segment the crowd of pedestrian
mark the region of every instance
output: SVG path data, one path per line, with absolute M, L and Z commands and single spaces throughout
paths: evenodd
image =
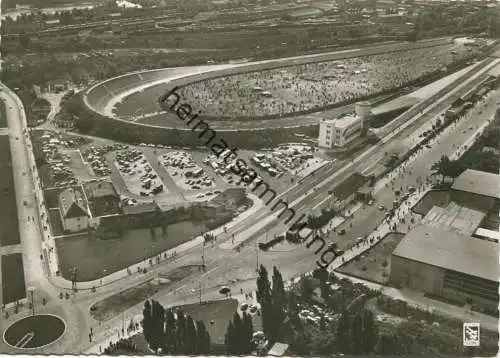
M 256 117 L 272 115 L 282 115 L 304 111 L 346 101 L 355 100 L 393 88 L 402 86 L 425 75 L 444 69 L 452 63 L 471 55 L 472 48 L 461 45 L 449 45 L 346 59 L 338 61 L 305 64 L 275 69 L 216 78 L 194 83 L 183 87 L 180 91 L 181 96 L 195 108 L 200 109 L 206 116 L 221 117 Z

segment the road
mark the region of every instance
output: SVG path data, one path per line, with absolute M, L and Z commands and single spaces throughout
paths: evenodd
M 42 260 L 40 260 L 42 238 L 40 228 L 38 206 L 33 197 L 34 184 L 27 155 L 29 148 L 24 135 L 24 128 L 26 128 L 26 121 L 24 109 L 20 108 L 8 89 L 2 86 L 3 90 L 0 94 L 1 98 L 5 99 L 7 120 L 11 147 L 13 171 L 18 212 L 20 237 L 21 241 L 26 287 L 32 286 L 36 288 L 34 295 L 35 306 L 40 308 L 42 298 L 47 299 L 47 305 L 43 308 L 44 312 L 60 315 L 70 325 L 66 338 L 55 343 L 46 349 L 39 349 L 36 353 L 63 352 L 71 352 L 74 345 L 81 340 L 79 332 L 85 332 L 87 323 L 81 311 L 75 309 L 70 301 L 61 301 L 57 296 L 58 292 L 47 277 Z M 0 322 L 0 331 L 4 330 L 15 320 L 27 315 L 29 313 L 24 311 L 6 320 L 3 316 Z M 6 346 L 2 339 L 0 343 L 0 352 L 15 352 L 12 348 Z M 34 217 L 36 221 L 28 221 L 28 216 Z M 28 206 L 23 205 L 24 200 L 28 200 Z
M 197 277 L 189 277 L 169 287 L 169 293 L 161 293 L 153 297 L 166 305 L 174 305 L 197 299 L 199 283 L 203 285 L 203 299 L 218 297 L 217 289 L 223 285 L 230 286 L 235 293 L 241 289 L 247 291 L 255 289 L 255 269 L 258 262 L 267 266 L 278 265 L 286 280 L 313 269 L 317 258 L 313 251 L 303 247 L 284 248 L 283 250 L 256 254 L 255 246 L 248 244 L 239 252 L 232 250 L 225 250 L 220 247 L 206 247 L 205 252 L 207 272 Z M 493 113 L 495 105 L 490 103 L 489 109 L 480 116 L 474 116 L 447 129 L 432 146 L 421 151 L 406 168 L 407 176 L 393 175 L 389 178 L 394 179 L 393 187 L 416 185 L 417 177 L 424 180 L 430 173 L 430 164 L 443 154 L 453 153 L 461 145 L 475 136 L 475 132 L 468 130 L 470 124 L 479 129 L 480 124 L 486 122 L 488 113 Z M 332 232 L 329 239 L 337 241 L 341 248 L 347 248 L 358 237 L 368 233 L 379 224 L 384 215 L 376 206 L 362 208 L 360 214 L 356 213 L 353 219 L 341 225 L 348 233 L 341 238 Z M 383 146 L 391 146 L 398 138 L 405 138 L 413 132 L 421 132 L 424 127 L 449 105 L 450 99 L 425 114 L 421 120 L 404 131 L 392 141 Z M 299 197 L 306 191 L 321 182 L 322 178 L 338 171 L 344 162 L 333 168 L 326 168 L 322 175 L 318 173 L 300 186 L 293 187 L 285 196 L 292 199 Z M 180 266 L 201 263 L 201 248 L 196 248 L 174 262 L 163 264 L 158 267 L 158 272 L 166 272 Z M 377 203 L 390 207 L 394 198 L 392 186 L 385 187 L 386 179 L 377 184 L 376 191 Z M 251 234 L 250 240 L 265 240 L 265 233 L 269 228 L 270 235 L 282 232 L 284 226 L 271 223 Z M 325 196 L 326 188 L 312 194 L 303 201 L 300 206 L 306 209 Z M 260 212 L 248 219 L 251 222 L 261 222 L 270 216 L 268 212 Z M 353 163 L 349 168 L 358 170 L 371 163 L 371 159 L 368 155 L 362 163 Z M 126 318 L 140 314 L 140 305 L 125 311 Z M 252 232 L 245 221 L 236 228 L 237 233 Z M 109 321 L 105 326 L 107 330 L 120 324 L 118 317 Z M 237 284 L 231 284 L 229 280 L 238 280 Z M 384 149 L 378 148 L 374 155 Z M 112 295 L 113 289 L 109 289 L 108 293 Z M 90 302 L 81 302 L 84 306 Z
M 395 197 L 393 188 L 407 187 L 409 185 L 418 186 L 417 178 L 424 180 L 431 174 L 430 165 L 443 154 L 452 156 L 458 151 L 463 154 L 462 145 L 471 141 L 485 124 L 489 122 L 497 108 L 495 102 L 498 91 L 491 95 L 483 107 L 474 109 L 470 115 L 448 128 L 431 143 L 431 148 L 424 148 L 400 168 L 396 170 L 377 184 L 375 191 L 377 205 L 364 207 L 354 214 L 353 219 L 341 224 L 339 228 L 346 228 L 347 232 L 343 237 L 330 232 L 330 239 L 338 243 L 340 248 L 345 249 L 351 246 L 355 239 L 368 233 L 380 224 L 384 214 L 376 206 L 380 204 L 390 207 Z M 217 291 L 223 285 L 230 286 L 234 293 L 242 289 L 246 292 L 253 291 L 255 287 L 257 257 L 254 245 L 248 245 L 239 252 L 232 250 L 224 250 L 219 247 L 206 247 L 205 254 L 207 261 L 207 272 L 194 278 L 190 277 L 170 287 L 167 292 L 162 292 L 152 297 L 167 306 L 197 301 L 200 282 L 203 288 L 203 300 L 220 297 Z M 295 246 L 290 249 L 274 250 L 259 253 L 258 261 L 269 268 L 273 265 L 277 265 L 287 280 L 314 269 L 317 257 L 311 249 Z M 199 263 L 201 251 L 196 249 L 180 258 L 174 263 L 163 264 L 158 267 L 158 272 L 167 272 L 177 267 Z M 114 332 L 113 327 L 120 327 L 120 316 L 107 322 L 105 326 L 107 332 Z M 128 318 L 140 315 L 141 303 L 135 307 L 125 311 L 124 315 Z M 441 305 L 440 310 L 456 316 L 456 310 L 451 306 Z M 410 207 L 404 205 L 400 213 L 401 217 L 408 213 Z M 407 224 L 398 224 L 398 231 L 407 231 Z M 256 240 L 263 240 L 262 235 L 255 234 Z M 106 334 L 102 333 L 97 340 L 105 339 Z M 419 302 L 419 297 L 413 297 L 414 302 Z M 239 280 L 232 285 L 229 280 Z M 109 289 L 108 294 L 112 294 L 113 289 Z M 470 126 L 474 126 L 474 130 L 469 130 Z M 81 302 L 85 306 L 89 302 Z M 426 302 L 422 295 L 422 302 Z
M 90 304 L 146 279 L 143 275 L 136 274 L 100 289 L 95 293 L 79 292 L 73 301 L 62 301 L 56 296 L 58 292 L 45 277 L 39 256 L 41 237 L 38 226 L 26 224 L 25 218 L 29 215 L 38 217 L 36 205 L 25 207 L 20 203 L 19 215 L 22 220 L 21 239 L 23 247 L 27 285 L 35 284 L 41 294 L 48 298 L 48 304 L 43 309 L 60 315 L 68 322 L 68 330 L 64 339 L 49 346 L 46 350 L 53 353 L 74 352 L 84 352 L 89 346 L 87 336 L 88 328 L 93 325 L 96 340 L 101 340 L 110 332 L 121 326 L 121 317 L 114 318 L 100 326 L 90 316 L 88 311 Z M 303 247 L 286 247 L 280 251 L 272 250 L 266 253 L 258 253 L 253 245 L 247 245 L 239 252 L 216 245 L 205 249 L 207 272 L 196 277 L 191 276 L 172 285 L 167 293 L 161 292 L 154 296 L 166 305 L 178 304 L 199 294 L 194 292 L 202 282 L 204 299 L 218 296 L 218 288 L 223 285 L 230 285 L 230 280 L 239 280 L 237 284 L 231 285 L 234 290 L 253 290 L 255 286 L 255 267 L 261 263 L 269 267 L 274 264 L 279 266 L 285 279 L 289 279 L 314 268 L 316 257 L 313 251 Z M 339 162 L 320 171 L 300 184 L 294 186 L 283 195 L 283 199 L 303 210 L 307 210 L 317 202 L 323 200 L 328 189 L 353 172 L 362 171 L 380 158 L 380 154 L 397 145 L 397 141 L 417 131 L 448 105 L 446 101 L 425 113 L 400 133 L 363 153 L 351 163 Z M 21 138 L 12 142 L 17 199 L 31 197 L 33 190 L 32 177 L 22 174 L 29 166 L 23 141 L 23 126 L 26 122 L 19 120 L 25 116 L 5 91 L 3 95 L 7 100 L 9 129 L 12 135 Z M 417 176 L 426 177 L 431 163 L 443 153 L 453 150 L 453 145 L 459 145 L 471 137 L 459 134 L 471 124 L 464 122 L 449 131 L 449 138 L 434 146 L 431 150 L 420 153 L 419 167 L 410 174 L 408 182 L 414 183 Z M 274 216 L 265 211 L 252 215 L 233 230 L 238 236 L 249 236 L 248 240 L 261 240 L 266 230 L 271 233 L 284 231 L 284 226 L 276 223 Z M 360 235 L 357 231 L 372 227 L 379 220 L 372 209 L 363 209 L 364 215 L 354 215 L 353 228 L 342 239 L 342 243 L 347 243 Z M 167 272 L 177 267 L 201 263 L 201 248 L 197 246 L 173 262 L 163 263 L 157 266 L 157 272 Z M 377 193 L 377 199 L 381 202 L 392 202 L 392 189 L 382 186 Z M 127 318 L 140 313 L 140 304 L 124 312 Z M 478 125 L 485 120 L 484 116 L 479 116 L 470 120 Z M 1 322 L 3 330 L 11 320 Z M 315 185 L 321 187 L 315 192 L 310 192 Z

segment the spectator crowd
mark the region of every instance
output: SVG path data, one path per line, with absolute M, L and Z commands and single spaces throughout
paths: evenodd
M 472 56 L 477 49 L 460 44 L 451 44 L 442 46 L 409 50 L 327 62 L 305 64 L 275 69 L 216 78 L 190 84 L 180 90 L 181 96 L 195 108 L 201 109 L 204 114 L 211 117 L 259 117 L 273 115 L 282 115 L 309 110 L 347 101 L 353 100 L 404 85 L 425 75 L 446 69 L 452 63 Z

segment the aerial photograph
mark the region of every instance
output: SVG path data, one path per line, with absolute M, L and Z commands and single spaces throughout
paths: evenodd
M 484 0 L 0 0 L 0 355 L 219 356 L 319 357 L 349 356 L 496 357 L 500 355 L 500 1 Z

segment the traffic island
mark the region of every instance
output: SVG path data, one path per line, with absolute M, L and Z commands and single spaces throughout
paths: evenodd
M 6 343 L 13 348 L 24 349 L 33 349 L 45 347 L 59 339 L 64 333 L 66 329 L 66 323 L 60 318 L 53 315 L 43 314 L 45 315 L 35 315 L 26 317 L 13 323 L 5 330 L 3 338 Z

